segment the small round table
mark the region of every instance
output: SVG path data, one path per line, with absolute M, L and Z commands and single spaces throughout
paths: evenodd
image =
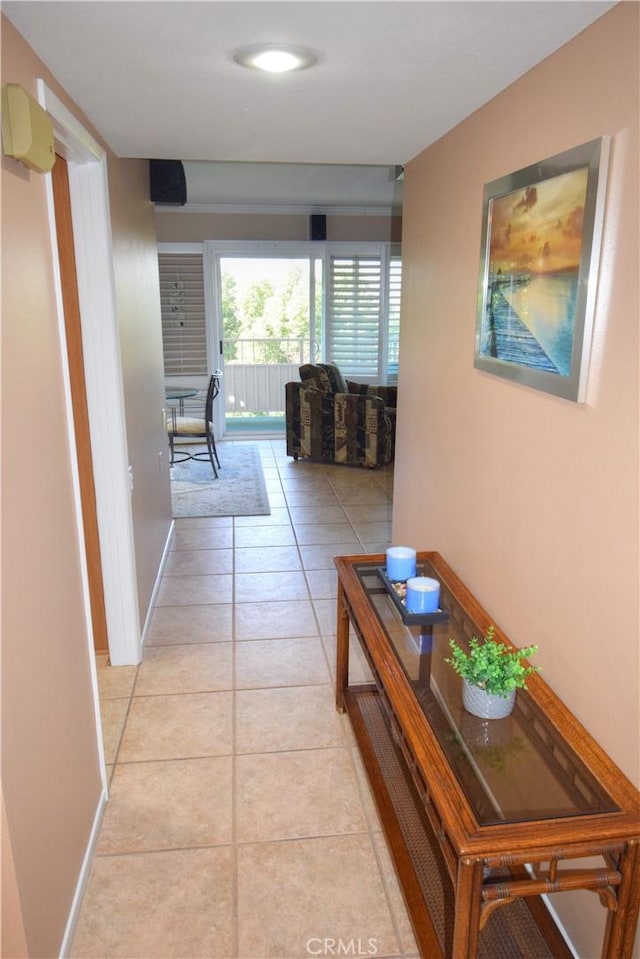
M 179 415 L 184 415 L 184 400 L 198 395 L 200 391 L 195 388 L 185 388 L 178 387 L 174 388 L 165 388 L 165 396 L 166 400 L 178 400 Z

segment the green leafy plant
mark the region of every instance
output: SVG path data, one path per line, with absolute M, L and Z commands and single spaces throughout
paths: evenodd
M 469 653 L 465 652 L 452 637 L 449 642 L 453 654 L 445 661 L 467 682 L 483 689 L 489 694 L 507 698 L 511 692 L 517 688 L 526 688 L 526 680 L 528 676 L 539 670 L 538 666 L 524 665 L 522 661 L 537 652 L 538 646 L 531 646 L 520 649 L 512 649 L 495 639 L 495 628 L 490 626 L 481 642 L 477 637 L 472 637 L 469 643 Z

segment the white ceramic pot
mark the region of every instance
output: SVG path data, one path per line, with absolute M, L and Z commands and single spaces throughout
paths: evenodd
M 483 719 L 499 719 L 507 717 L 512 712 L 515 702 L 516 690 L 512 691 L 507 698 L 496 695 L 489 694 L 484 690 L 463 680 L 463 705 L 468 712 Z

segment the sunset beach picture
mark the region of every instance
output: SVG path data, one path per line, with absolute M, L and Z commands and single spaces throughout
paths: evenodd
M 484 241 L 476 348 L 476 366 L 569 397 L 576 379 L 576 364 L 581 358 L 585 325 L 585 284 L 591 262 L 598 177 L 598 162 L 593 162 L 594 148 L 601 140 L 567 152 L 584 158 L 583 163 L 573 162 L 562 167 L 557 158 L 490 184 L 485 188 Z M 554 386 L 553 377 L 572 381 L 572 387 Z M 522 371 L 540 375 L 535 382 Z
M 565 375 L 570 371 L 574 320 L 583 235 L 584 212 L 589 168 L 585 167 L 491 200 L 489 243 L 489 287 L 484 348 L 492 356 L 531 367 Z

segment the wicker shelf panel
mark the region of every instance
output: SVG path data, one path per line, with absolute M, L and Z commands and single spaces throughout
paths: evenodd
M 415 874 L 430 912 L 431 920 L 443 954 L 451 955 L 454 909 L 453 890 L 437 840 L 433 833 L 400 750 L 396 745 L 379 695 L 376 690 L 359 690 L 349 697 L 349 713 L 356 709 L 368 736 L 372 750 L 388 790 L 399 828 L 411 858 Z M 478 959 L 554 959 L 556 952 L 549 947 L 524 900 L 520 899 L 501 907 L 491 916 L 480 936 Z

